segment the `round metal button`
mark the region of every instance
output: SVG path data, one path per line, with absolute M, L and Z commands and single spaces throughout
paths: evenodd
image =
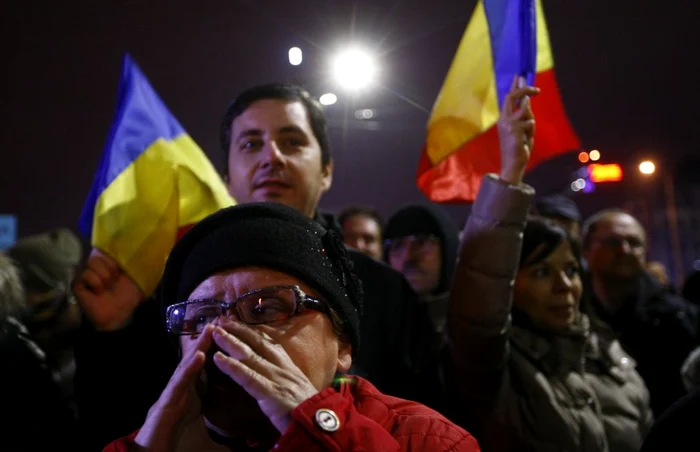
M 318 409 L 315 414 L 315 420 L 318 426 L 325 431 L 329 432 L 333 432 L 337 431 L 340 427 L 340 422 L 338 417 L 332 410 L 326 409 Z

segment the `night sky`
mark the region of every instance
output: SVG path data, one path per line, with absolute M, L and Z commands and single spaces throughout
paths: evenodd
M 371 203 L 387 215 L 404 203 L 426 200 L 415 186 L 414 178 L 429 113 L 475 3 L 457 0 L 355 1 L 343 0 L 159 1 L 91 1 L 51 2 L 31 0 L 5 2 L 0 17 L 4 60 L 0 142 L 0 214 L 18 214 L 20 236 L 59 226 L 75 227 L 94 174 L 114 112 L 122 53 L 129 50 L 178 120 L 221 169 L 224 155 L 218 144 L 219 121 L 231 97 L 252 84 L 275 81 L 301 82 L 317 95 L 333 89 L 341 100 L 329 109 L 336 167 L 333 189 L 325 197 L 321 206 L 334 211 L 351 202 Z M 604 160 L 618 160 L 631 164 L 643 157 L 651 156 L 667 166 L 684 154 L 696 152 L 700 118 L 700 72 L 694 69 L 699 42 L 697 1 L 593 0 L 543 0 L 550 32 L 559 84 L 570 120 L 586 147 L 600 149 Z M 326 66 L 334 50 L 351 41 L 377 51 L 382 69 L 380 87 L 354 99 L 333 88 Z M 570 154 L 535 170 L 529 180 L 543 193 L 567 184 L 567 169 L 575 167 L 576 157 Z M 304 52 L 304 65 L 294 69 L 287 63 L 287 49 L 298 45 Z M 353 120 L 356 108 L 376 108 L 377 120 L 370 123 Z M 614 198 L 593 195 L 581 203 L 588 209 L 603 207 Z M 460 222 L 467 211 L 462 205 L 447 209 Z

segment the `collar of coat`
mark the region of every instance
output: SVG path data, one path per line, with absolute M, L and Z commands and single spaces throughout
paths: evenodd
M 533 362 L 539 368 L 548 375 L 565 374 L 569 372 L 582 373 L 587 372 L 606 373 L 621 384 L 626 380 L 626 374 L 636 367 L 636 362 L 623 350 L 618 341 L 611 336 L 592 331 L 590 319 L 584 314 L 580 314 L 573 325 L 568 329 L 556 332 L 539 329 L 530 322 L 521 320 L 513 325 L 511 332 L 511 345 Z

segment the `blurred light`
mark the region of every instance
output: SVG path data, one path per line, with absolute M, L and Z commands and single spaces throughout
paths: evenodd
M 618 164 L 590 164 L 588 167 L 588 172 L 590 180 L 595 183 L 608 182 L 617 182 L 622 180 L 623 176 L 622 167 Z
M 297 66 L 301 64 L 303 59 L 301 49 L 297 47 L 293 47 L 291 48 L 290 48 L 288 53 L 290 65 Z
M 644 161 L 639 164 L 639 170 L 642 174 L 649 175 L 654 173 L 655 171 L 655 165 L 653 162 L 649 161 Z
M 591 152 L 590 150 L 589 156 L 591 161 L 597 161 L 600 159 L 601 155 L 599 151 L 597 150 L 592 150 Z
M 590 193 L 594 191 L 595 189 L 595 183 L 594 183 L 589 180 L 590 181 L 586 181 L 585 187 L 583 188 L 583 192 L 586 193 Z
M 337 55 L 334 60 L 332 68 L 334 76 L 337 81 L 343 88 L 351 90 L 356 90 L 364 88 L 371 84 L 374 80 L 377 72 L 376 66 L 372 57 L 364 51 L 359 49 L 349 49 Z
M 331 93 L 327 93 L 320 96 L 319 101 L 322 105 L 326 106 L 335 104 L 337 101 L 337 97 L 335 94 Z
M 586 188 L 586 182 L 584 179 L 580 178 L 572 182 L 571 187 L 572 191 L 578 191 L 582 190 Z
M 578 154 L 578 158 L 579 162 L 583 163 L 587 163 L 589 160 L 589 156 L 587 152 L 583 151 Z
M 700 271 L 700 260 L 695 260 L 693 264 L 693 269 L 697 271 Z
M 372 119 L 374 116 L 374 111 L 371 109 L 364 109 L 360 110 L 356 110 L 355 113 L 355 118 L 359 120 L 368 119 Z

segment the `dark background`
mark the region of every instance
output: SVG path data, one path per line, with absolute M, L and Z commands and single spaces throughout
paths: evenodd
M 0 104 L 0 213 L 18 215 L 20 236 L 59 226 L 75 227 L 97 165 L 114 110 L 121 58 L 129 50 L 173 113 L 220 169 L 224 159 L 217 140 L 220 118 L 229 100 L 240 90 L 257 83 L 273 81 L 301 81 L 316 95 L 332 89 L 326 65 L 334 50 L 351 40 L 376 50 L 382 67 L 381 86 L 354 100 L 336 89 L 340 102 L 329 108 L 336 165 L 334 186 L 323 202 L 323 207 L 334 211 L 351 202 L 371 203 L 387 215 L 404 203 L 426 200 L 415 186 L 415 172 L 430 110 L 474 6 L 475 0 L 388 0 L 356 1 L 286 0 L 126 1 L 89 1 L 53 2 L 30 0 L 4 2 L 0 23 L 2 38 L 4 95 Z M 667 171 L 682 156 L 697 151 L 700 72 L 695 69 L 699 42 L 697 1 L 588 0 L 584 1 L 544 0 L 560 88 L 570 119 L 587 149 L 598 148 L 606 161 L 621 161 L 629 171 L 624 184 L 577 197 L 585 213 L 638 196 L 633 165 L 643 157 L 652 157 Z M 565 155 L 536 169 L 528 178 L 543 194 L 566 186 L 577 163 L 575 155 Z M 304 64 L 296 69 L 288 65 L 287 49 L 298 45 L 304 52 Z M 377 108 L 377 120 L 369 123 L 352 119 L 355 108 Z M 447 207 L 457 222 L 463 221 L 468 210 L 463 206 Z

